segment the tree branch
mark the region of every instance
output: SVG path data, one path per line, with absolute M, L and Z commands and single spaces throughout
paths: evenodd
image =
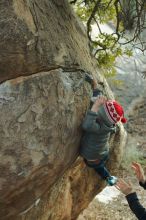
M 70 4 L 74 4 L 78 1 L 76 0 L 74 0 L 70 2 Z
M 105 3 L 103 0 L 80 0 L 81 6 L 82 8 L 82 3 L 84 3 L 84 7 L 88 8 L 87 9 L 88 13 L 90 12 L 86 25 L 87 25 L 87 35 L 90 42 L 94 44 L 98 47 L 95 53 L 95 55 L 96 55 L 98 51 L 105 50 L 105 51 L 108 49 L 112 51 L 118 42 L 121 45 L 125 45 L 131 43 L 135 44 L 138 39 L 141 45 L 141 49 L 145 48 L 146 49 L 144 44 L 140 38 L 141 33 L 144 29 L 145 19 L 146 14 L 145 10 L 146 0 L 127 0 L 126 5 L 127 6 L 123 5 L 123 4 L 122 0 L 110 0 Z M 115 40 L 115 42 L 113 37 L 113 44 L 109 46 L 106 45 L 106 43 L 104 44 L 107 40 L 108 34 L 104 36 L 103 44 L 102 41 L 97 41 L 92 39 L 91 32 L 92 22 L 93 20 L 96 24 L 98 28 L 100 34 L 103 34 L 102 29 L 100 26 L 100 22 L 97 19 L 97 15 L 100 20 L 103 15 L 104 14 L 100 13 L 103 9 L 106 14 L 107 9 L 109 12 L 114 5 L 116 16 L 116 23 L 115 32 L 109 35 L 116 35 Z M 128 28 L 134 32 L 132 33 L 131 34 L 131 39 L 126 39 L 126 31 Z M 121 29 L 120 25 L 122 21 L 125 26 L 124 26 L 122 30 L 119 29 Z M 125 42 L 120 42 L 121 38 L 125 38 Z M 75 3 L 79 0 L 72 0 L 71 3 Z
M 91 42 L 92 40 L 90 35 L 90 31 L 91 25 L 90 27 L 93 17 L 94 19 L 94 17 L 96 13 L 98 8 L 101 1 L 102 0 L 97 0 L 97 2 L 96 2 L 91 14 L 87 22 L 87 33 L 88 37 L 90 40 Z

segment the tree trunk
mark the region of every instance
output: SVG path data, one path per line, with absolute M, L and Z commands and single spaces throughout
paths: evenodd
M 111 93 L 106 82 L 95 69 L 95 63 L 90 54 L 85 30 L 74 14 L 67 0 L 1 0 L 0 5 L 0 35 L 1 39 L 0 46 L 0 115 L 0 148 L 1 152 L 0 157 L 0 218 L 3 220 L 49 220 L 65 220 L 76 219 L 79 213 L 86 207 L 96 194 L 103 186 L 95 173 L 86 167 L 81 158 L 78 158 L 78 152 L 81 134 L 81 123 L 86 111 L 89 107 L 91 88 L 84 79 L 84 71 L 89 71 L 96 75 L 99 85 L 108 96 Z M 122 127 L 113 140 L 113 147 L 118 154 L 113 152 L 112 156 L 113 160 L 112 166 L 117 167 L 121 158 L 121 154 L 124 143 L 124 131 Z

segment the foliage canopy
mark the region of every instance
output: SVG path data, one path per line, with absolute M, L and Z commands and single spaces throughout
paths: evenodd
M 115 69 L 113 68 L 116 57 L 125 54 L 131 56 L 133 47 L 138 48 L 143 52 L 146 48 L 146 42 L 142 42 L 141 35 L 142 31 L 146 28 L 145 26 L 146 2 L 145 0 L 75 0 L 69 2 L 75 5 L 75 10 L 77 14 L 86 25 L 87 27 L 87 34 L 89 39 L 90 45 L 91 50 L 97 60 L 98 67 L 104 67 L 109 75 L 113 75 L 115 73 Z M 107 33 L 102 30 L 102 25 L 107 24 L 112 26 L 113 32 L 111 33 Z M 98 31 L 97 36 L 93 36 L 92 30 L 94 25 L 94 28 L 96 23 Z M 130 32 L 127 35 L 127 29 Z M 130 42 L 130 47 L 128 46 Z

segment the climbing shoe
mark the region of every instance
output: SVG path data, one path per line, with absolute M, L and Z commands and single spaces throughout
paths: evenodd
M 106 179 L 106 180 L 109 186 L 112 186 L 116 184 L 118 179 L 118 178 L 114 176 L 111 176 Z

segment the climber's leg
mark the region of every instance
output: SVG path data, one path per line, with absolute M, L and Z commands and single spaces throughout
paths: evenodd
M 94 168 L 95 171 L 100 175 L 102 179 L 106 179 L 111 176 L 109 172 L 106 168 L 104 164 L 104 161 L 100 160 L 92 161 L 87 161 L 86 159 L 86 163 L 89 167 Z
M 108 157 L 106 156 L 103 160 L 89 161 L 85 160 L 85 162 L 87 165 L 88 166 L 92 168 L 94 168 L 94 169 L 98 174 L 99 176 L 100 174 L 101 178 L 107 181 L 108 185 L 112 186 L 116 184 L 117 180 L 117 177 L 113 176 L 112 177 L 110 173 L 105 166 L 105 161 L 106 161 Z

